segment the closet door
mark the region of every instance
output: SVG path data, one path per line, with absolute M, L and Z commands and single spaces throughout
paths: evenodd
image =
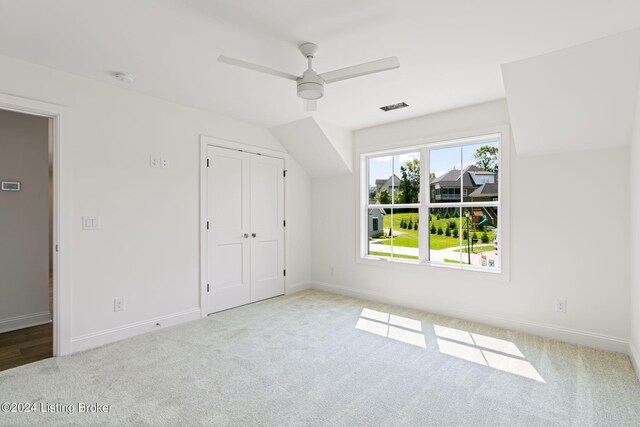
M 284 294 L 284 195 L 283 160 L 264 156 L 253 155 L 251 161 L 251 237 L 251 302 Z
M 209 313 L 215 312 L 242 305 L 251 302 L 250 256 L 252 239 L 251 238 L 250 186 L 252 159 L 250 154 L 209 146 L 208 151 L 209 166 L 207 170 L 207 219 L 209 223 L 207 233 L 207 282 L 209 287 L 207 307 Z

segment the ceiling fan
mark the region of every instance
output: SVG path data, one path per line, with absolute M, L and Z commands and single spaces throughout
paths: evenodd
M 312 67 L 312 61 L 318 51 L 318 47 L 315 43 L 306 43 L 300 44 L 299 49 L 303 56 L 307 58 L 308 64 L 308 69 L 303 72 L 302 76 L 298 76 L 241 60 L 221 55 L 218 57 L 218 61 L 252 70 L 257 71 L 292 80 L 297 82 L 297 95 L 304 100 L 304 111 L 315 111 L 317 108 L 317 99 L 321 98 L 324 94 L 324 87 L 325 83 L 331 83 L 365 75 L 384 71 L 399 68 L 400 65 L 398 60 L 395 56 L 382 59 L 344 68 L 337 70 L 319 74 L 314 71 Z

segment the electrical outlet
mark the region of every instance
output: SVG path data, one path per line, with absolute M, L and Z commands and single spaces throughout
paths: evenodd
M 115 312 L 120 311 L 124 311 L 125 309 L 125 301 L 124 297 L 118 297 L 114 299 L 114 310 Z
M 567 309 L 566 306 L 567 302 L 566 299 L 557 299 L 556 302 L 556 311 L 562 313 L 566 313 Z
M 163 157 L 160 157 L 160 167 L 163 168 L 167 168 L 169 167 L 169 163 L 167 158 Z
M 150 157 L 149 164 L 151 168 L 159 168 L 160 166 L 160 157 L 156 155 L 151 155 Z

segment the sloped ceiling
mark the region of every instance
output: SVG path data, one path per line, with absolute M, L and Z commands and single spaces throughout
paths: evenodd
M 310 177 L 318 177 L 351 173 L 352 169 L 352 132 L 328 123 L 310 117 L 269 129 L 272 133 L 298 163 L 303 167 Z
M 216 59 L 222 53 L 294 74 L 303 72 L 307 63 L 296 47 L 307 40 L 321 46 L 314 65 L 319 73 L 394 55 L 400 59 L 400 69 L 330 84 L 312 116 L 354 130 L 498 99 L 505 96 L 499 65 L 579 44 L 640 26 L 640 0 L 546 0 L 526 1 L 492 0 L 401 0 L 116 0 L 102 1 L 72 0 L 1 0 L 0 5 L 0 53 L 175 102 L 257 124 L 268 128 L 306 118 L 293 82 L 219 63 Z M 132 84 L 119 83 L 109 74 L 114 71 L 130 72 L 137 77 Z M 411 107 L 384 113 L 379 107 L 404 100 Z
M 638 84 L 640 77 L 640 30 L 633 30 L 539 56 L 503 65 L 502 70 L 515 147 L 518 155 L 531 155 L 629 145 L 632 133 Z

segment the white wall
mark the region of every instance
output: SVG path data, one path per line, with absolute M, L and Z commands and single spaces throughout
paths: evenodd
M 511 147 L 511 219 L 510 282 L 501 281 L 487 273 L 469 273 L 450 269 L 382 264 L 375 266 L 356 263 L 356 207 L 357 193 L 354 175 L 312 179 L 312 277 L 315 287 L 399 304 L 618 351 L 626 351 L 629 334 L 629 279 L 628 238 L 629 216 L 628 147 L 524 158 L 519 157 Z M 391 145 L 400 141 L 431 137 L 508 124 L 508 115 L 505 101 L 498 101 L 367 129 L 355 132 L 355 148 Z M 555 298 L 567 298 L 567 314 L 555 313 Z
M 177 314 L 173 321 L 193 316 L 181 317 L 183 313 L 192 313 L 199 305 L 199 138 L 201 134 L 282 151 L 282 147 L 266 129 L 213 114 L 181 106 L 155 98 L 0 56 L 0 92 L 68 106 L 71 110 L 73 139 L 70 156 L 73 184 L 72 317 L 73 349 L 78 350 L 138 331 L 141 323 Z M 309 178 L 292 160 L 288 165 L 287 212 L 293 214 L 286 219 L 291 226 L 287 234 L 287 282 L 292 284 L 309 282 Z M 81 231 L 82 215 L 100 215 L 100 231 Z M 148 166 L 150 154 L 165 156 L 169 161 L 169 169 L 153 169 Z M 126 297 L 126 311 L 113 312 L 113 298 Z
M 22 190 L 18 192 L 0 191 L 0 291 L 0 332 L 44 323 L 51 320 L 49 309 L 49 271 L 48 150 L 49 124 L 47 118 L 39 117 L 0 110 L 0 181 L 20 181 Z
M 631 308 L 631 354 L 636 368 L 636 372 L 640 377 L 640 264 L 638 261 L 640 258 L 640 195 L 638 189 L 640 185 L 640 91 L 638 91 L 638 98 L 636 109 L 635 126 L 630 151 L 630 194 L 631 219 L 629 239 L 631 243 L 630 260 Z

